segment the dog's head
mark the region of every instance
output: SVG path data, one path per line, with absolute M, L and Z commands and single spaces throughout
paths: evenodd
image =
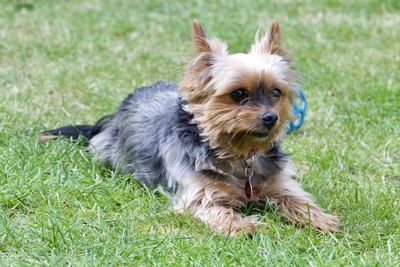
M 220 149 L 220 156 L 233 156 L 246 158 L 253 153 L 263 152 L 269 148 L 273 142 L 279 139 L 291 117 L 292 105 L 295 95 L 294 87 L 297 80 L 297 73 L 290 65 L 285 52 L 281 47 L 279 23 L 273 22 L 270 32 L 261 38 L 257 37 L 248 54 L 229 54 L 225 43 L 216 39 L 208 39 L 198 21 L 194 21 L 193 25 L 192 34 L 196 55 L 188 65 L 184 78 L 180 85 L 180 89 L 188 103 L 187 107 L 194 115 L 195 119 L 204 132 L 212 147 Z

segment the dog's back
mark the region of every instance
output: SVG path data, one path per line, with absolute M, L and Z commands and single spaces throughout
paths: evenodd
M 167 132 L 177 108 L 179 107 L 180 98 L 177 90 L 177 85 L 165 81 L 161 81 L 151 86 L 139 88 L 127 97 L 123 102 L 119 109 L 113 116 L 112 120 L 108 121 L 101 132 L 93 137 L 90 141 L 90 148 L 99 161 L 109 165 L 114 169 L 118 169 L 124 173 L 131 173 L 135 174 L 135 178 L 148 186 L 153 186 L 159 183 L 162 176 L 163 165 L 160 158 L 158 158 L 161 143 L 168 137 Z
M 177 90 L 177 85 L 167 81 L 161 81 L 153 85 L 137 89 L 126 98 L 116 113 L 103 118 L 94 125 L 71 125 L 44 132 L 41 138 L 64 136 L 76 139 L 82 136 L 88 139 L 90 149 L 99 161 L 124 173 L 134 174 L 134 178 L 143 184 L 153 188 L 159 184 L 170 190 L 176 190 L 178 177 L 173 177 L 168 173 L 170 169 L 181 169 L 182 178 L 186 169 L 189 173 L 193 169 L 185 166 L 195 165 L 187 159 L 189 153 L 196 153 L 195 148 L 198 147 L 204 151 L 197 125 L 191 123 L 192 117 L 183 108 L 183 101 Z

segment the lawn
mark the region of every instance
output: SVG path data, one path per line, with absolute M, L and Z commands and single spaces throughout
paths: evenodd
M 98 265 L 219 266 L 223 265 L 262 266 L 395 266 L 400 264 L 400 1 L 394 1 L 252 1 L 183 1 L 91 0 L 87 1 L 1 0 L 0 8 L 0 266 L 28 265 L 89 266 Z M 287 137 L 284 147 L 291 154 L 299 172 L 299 178 L 306 189 L 313 194 L 324 209 L 339 216 L 343 223 L 338 233 L 319 234 L 311 229 L 298 227 L 285 221 L 271 210 L 264 211 L 264 219 L 271 227 L 256 234 L 252 239 L 223 237 L 213 234 L 207 227 L 186 215 L 175 216 L 166 197 L 159 193 L 146 190 L 127 177 L 112 172 L 97 164 L 83 146 L 64 140 L 42 144 L 35 139 L 40 131 L 72 122 L 79 123 L 92 123 L 102 116 L 114 111 L 125 96 L 140 85 L 148 85 L 160 79 L 179 81 L 183 68 L 191 54 L 190 30 L 192 18 L 198 18 L 210 36 L 217 36 L 227 41 L 231 51 L 247 51 L 259 26 L 268 26 L 274 19 L 280 22 L 285 46 L 293 56 L 293 62 L 304 77 L 303 87 L 310 104 L 304 127 Z

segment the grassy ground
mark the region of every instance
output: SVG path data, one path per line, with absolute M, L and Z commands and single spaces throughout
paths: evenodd
M 400 85 L 400 27 L 400 1 L 275 1 L 263 4 L 259 1 L 164 1 L 98 0 L 80 1 L 2 0 L 0 7 L 0 265 L 199 265 L 334 266 L 345 265 L 368 266 L 400 266 Z M 266 212 L 265 221 L 271 225 L 270 229 L 256 234 L 252 240 L 225 238 L 213 234 L 206 227 L 187 216 L 177 216 L 172 213 L 167 199 L 163 195 L 146 190 L 124 177 L 98 166 L 84 148 L 69 142 L 38 143 L 35 138 L 41 130 L 71 122 L 91 123 L 104 114 L 111 113 L 133 88 L 163 79 L 178 81 L 191 47 L 189 33 L 192 18 L 198 18 L 209 34 L 223 38 L 229 43 L 231 51 L 247 51 L 258 27 L 277 19 L 281 24 L 284 42 L 294 56 L 296 65 L 305 78 L 304 86 L 309 102 L 309 111 L 305 125 L 300 131 L 288 137 L 284 148 L 292 154 L 305 188 L 315 195 L 322 207 L 340 216 L 343 222 L 341 232 L 334 234 L 317 234 L 308 228 L 300 229 L 284 221 L 272 211 Z

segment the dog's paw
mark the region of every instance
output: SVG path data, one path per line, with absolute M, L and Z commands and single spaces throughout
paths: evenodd
M 233 237 L 240 236 L 252 236 L 255 232 L 257 227 L 256 223 L 251 221 L 244 218 L 242 218 L 244 219 L 239 221 L 241 222 L 236 222 L 231 224 L 230 226 L 225 229 L 224 234 L 227 236 L 235 236 Z
M 253 236 L 254 233 L 261 228 L 269 228 L 268 224 L 261 221 L 261 217 L 256 215 L 253 215 L 242 218 L 241 220 L 231 224 L 226 230 L 225 235 L 230 236 Z
M 316 229 L 322 232 L 337 232 L 340 224 L 340 220 L 337 216 L 321 212 L 322 213 L 314 214 L 313 220 L 311 221 L 311 225 Z

